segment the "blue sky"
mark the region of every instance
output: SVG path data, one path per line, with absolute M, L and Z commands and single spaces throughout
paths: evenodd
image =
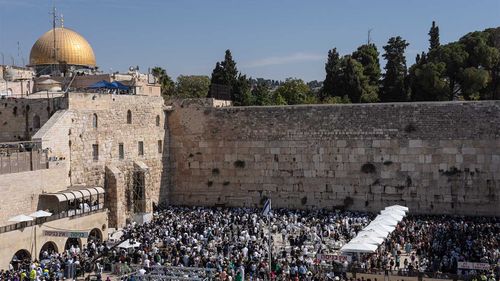
M 139 65 L 143 70 L 156 65 L 164 67 L 171 76 L 198 74 L 210 75 L 216 61 L 222 60 L 226 49 L 230 48 L 241 72 L 253 77 L 263 77 L 271 79 L 300 78 L 307 80 L 324 80 L 324 65 L 328 50 L 335 46 L 342 55 L 350 53 L 367 40 L 367 30 L 372 29 L 372 40 L 382 53 L 382 47 L 390 37 L 400 35 L 410 43 L 407 52 L 407 61 L 413 64 L 415 55 L 428 48 L 428 31 L 433 19 L 439 24 L 441 43 L 454 41 L 467 32 L 500 26 L 500 0 L 402 0 L 370 1 L 351 0 L 347 1 L 319 0 L 133 0 L 0 0 L 0 49 L 9 64 L 11 55 L 19 64 L 17 42 L 20 42 L 21 56 L 28 60 L 31 47 L 38 37 L 52 27 L 49 12 L 53 3 L 64 16 L 65 26 L 73 29 L 85 36 L 93 47 L 98 64 L 103 71 L 125 71 L 130 65 Z

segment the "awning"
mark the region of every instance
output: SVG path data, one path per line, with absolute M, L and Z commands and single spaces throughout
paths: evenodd
M 40 194 L 41 197 L 54 197 L 60 202 L 70 201 L 72 200 L 89 197 L 93 197 L 99 194 L 104 194 L 105 190 L 101 187 L 87 187 L 83 188 L 72 188 L 61 191 L 59 191 L 55 193 L 48 193 Z

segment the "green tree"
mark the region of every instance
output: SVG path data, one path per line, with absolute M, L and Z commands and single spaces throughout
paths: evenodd
M 410 95 L 412 101 L 429 101 L 448 100 L 448 88 L 449 84 L 446 78 L 446 65 L 442 62 L 426 62 L 422 60 L 411 67 L 409 71 Z
M 299 79 L 295 79 L 289 78 L 277 89 L 276 88 L 275 94 L 280 96 L 285 99 L 287 105 L 303 104 L 306 97 L 309 93 L 309 87 L 305 84 L 303 80 Z
M 273 103 L 272 97 L 268 84 L 264 82 L 261 82 L 256 85 L 256 87 L 252 90 L 252 94 L 255 99 L 254 104 L 255 105 L 265 106 L 266 105 L 272 105 Z
M 439 32 L 439 28 L 435 23 L 435 21 L 434 20 L 428 34 L 429 36 L 429 44 L 430 42 L 429 51 L 431 51 L 437 49 L 440 45 Z
M 175 96 L 182 98 L 202 98 L 206 97 L 209 91 L 210 84 L 210 80 L 208 76 L 201 76 L 194 75 L 188 76 L 180 75 L 177 79 L 175 92 Z
M 338 96 L 334 96 L 336 97 L 329 97 L 325 99 L 323 103 L 328 104 L 347 104 L 351 103 L 351 102 L 347 96 L 342 97 Z
M 156 66 L 152 68 L 151 73 L 156 79 L 157 81 L 161 86 L 161 93 L 164 98 L 166 98 L 173 95 L 175 87 L 175 84 L 168 74 L 164 68 L 157 66 Z
M 232 91 L 232 97 L 233 105 L 238 106 L 245 106 L 252 105 L 253 103 L 253 99 L 251 96 L 251 85 L 249 81 L 246 76 L 247 75 L 243 75 L 239 74 L 238 78 L 236 80 L 233 84 Z
M 379 58 L 379 53 L 375 44 L 366 44 L 361 46 L 352 54 L 352 58 L 360 62 L 363 67 L 363 73 L 369 80 L 370 85 L 378 88 L 380 82 L 381 72 Z
M 287 105 L 287 103 L 284 97 L 279 93 L 276 93 L 275 91 L 274 96 L 274 105 Z
M 382 102 L 398 102 L 407 100 L 407 87 L 405 82 L 407 74 L 406 57 L 405 59 L 404 51 L 409 44 L 399 36 L 388 39 L 388 45 L 383 47 L 386 52 L 382 55 L 387 62 L 385 68 L 386 72 L 383 76 L 382 86 L 380 98 Z
M 236 66 L 236 62 L 233 60 L 232 55 L 230 50 L 225 50 L 225 59 L 221 62 L 217 62 L 215 67 L 213 71 L 212 71 L 210 92 L 208 96 L 213 97 L 215 93 L 213 93 L 213 85 L 217 84 L 218 85 L 226 86 L 228 88 L 231 95 L 231 100 L 236 104 L 242 104 L 242 100 L 241 96 L 237 97 L 236 95 L 241 95 L 241 93 L 237 93 L 242 89 L 235 89 L 237 83 L 242 83 L 239 81 L 238 71 Z M 242 86 L 241 84 L 238 86 Z
M 325 65 L 326 76 L 324 81 L 323 86 L 320 97 L 322 100 L 328 97 L 334 96 L 338 96 L 336 86 L 338 82 L 340 73 L 340 59 L 339 54 L 335 48 L 331 49 L 333 50 L 329 50 L 328 55 L 327 63 Z

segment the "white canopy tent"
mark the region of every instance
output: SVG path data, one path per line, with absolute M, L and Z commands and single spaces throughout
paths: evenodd
M 391 214 L 385 213 L 387 214 L 381 214 L 376 217 L 375 220 L 378 218 L 389 218 L 394 220 L 398 222 L 402 221 L 403 220 L 403 216 L 398 215 L 393 213 Z
M 406 217 L 406 212 L 402 210 L 393 208 L 391 209 L 385 209 L 380 212 L 380 214 L 384 215 L 387 214 L 393 214 L 404 217 L 405 215 Z
M 368 225 L 368 226 L 364 228 L 365 230 L 374 229 L 380 230 L 384 232 L 391 232 L 395 230 L 395 227 L 393 226 L 386 225 L 379 222 L 373 222 Z
M 384 239 L 388 237 L 389 232 L 381 231 L 383 230 L 373 229 L 366 229 L 368 230 L 363 230 L 358 233 L 358 236 L 363 235 L 367 235 L 371 237 L 384 238 Z
M 365 243 L 349 243 L 345 245 L 339 250 L 342 252 L 362 253 L 372 253 L 376 251 L 378 247 L 379 246 L 371 244 Z
M 39 210 L 29 215 L 30 217 L 37 218 L 48 217 L 52 215 L 52 213 L 41 210 Z
M 14 217 L 13 217 L 8 220 L 10 222 L 23 222 L 32 221 L 33 219 L 32 217 L 24 215 L 19 215 Z
M 395 209 L 403 211 L 406 213 L 410 212 L 409 211 L 409 208 L 405 206 L 397 205 L 391 205 L 393 206 L 389 206 L 384 209 L 386 210 Z
M 370 244 L 379 245 L 383 243 L 384 239 L 379 237 L 374 237 L 367 234 L 366 234 L 359 236 L 359 235 L 351 240 L 350 243 L 356 243 L 361 244 L 366 243 Z
M 394 219 L 389 217 L 385 217 L 379 216 L 373 221 L 375 222 L 384 225 L 388 226 L 392 226 L 395 227 L 400 221 Z

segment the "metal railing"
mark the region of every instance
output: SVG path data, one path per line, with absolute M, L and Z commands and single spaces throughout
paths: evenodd
M 21 222 L 13 224 L 0 227 L 0 234 L 3 233 L 17 230 L 41 224 L 48 222 L 57 220 L 65 218 L 75 219 L 86 216 L 102 212 L 107 209 L 100 205 L 98 209 L 85 212 L 77 213 L 73 213 L 63 212 L 56 214 L 54 214 L 48 217 L 41 218 L 37 218 L 32 221 L 25 222 Z

